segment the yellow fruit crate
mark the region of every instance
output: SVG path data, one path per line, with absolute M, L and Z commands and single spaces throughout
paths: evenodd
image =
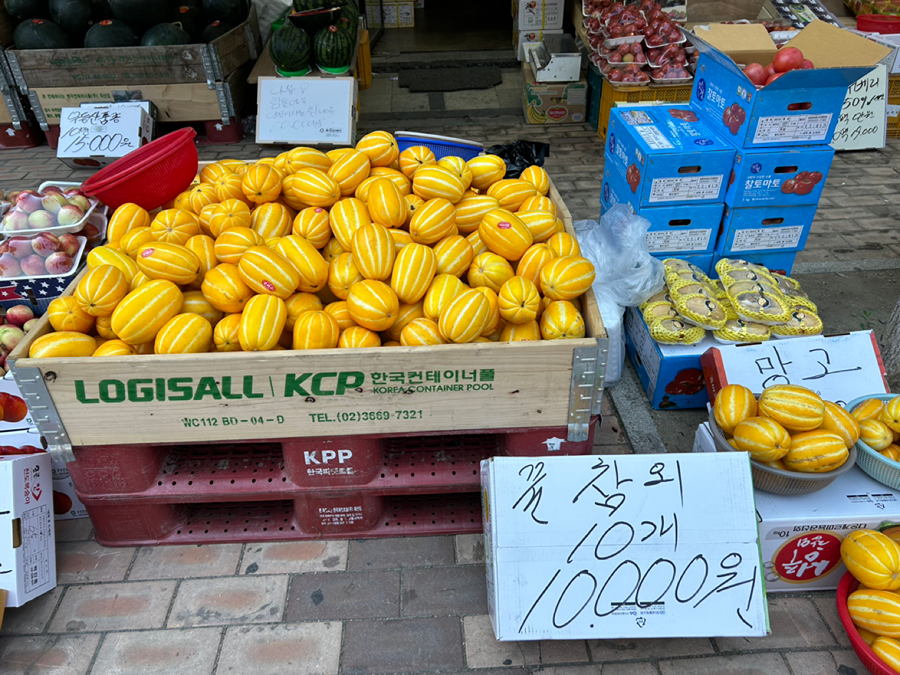
M 888 97 L 900 97 L 900 76 L 890 76 L 889 78 Z
M 896 116 L 887 118 L 886 134 L 887 138 L 900 138 L 900 116 Z M 888 106 L 900 106 L 900 92 L 898 92 L 897 97 L 888 97 Z M 900 89 L 900 78 L 896 78 L 897 88 Z M 895 81 L 892 81 L 891 85 L 895 85 Z
M 605 140 L 612 108 L 621 103 L 633 104 L 659 102 L 667 102 L 671 103 L 686 102 L 690 99 L 692 85 L 674 86 L 646 86 L 638 88 L 619 89 L 611 85 L 608 81 L 604 80 L 601 94 L 598 131 L 598 136 Z

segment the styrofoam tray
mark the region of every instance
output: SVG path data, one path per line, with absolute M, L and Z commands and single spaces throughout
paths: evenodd
M 0 236 L 5 239 L 15 236 L 21 236 L 32 237 L 44 232 L 48 232 L 58 236 L 64 234 L 71 233 L 75 233 L 81 230 L 85 224 L 100 204 L 99 200 L 88 197 L 91 206 L 80 221 L 71 225 L 59 225 L 51 228 L 35 229 L 17 230 L 12 232 L 0 231 Z
M 603 41 L 603 46 L 607 48 L 612 48 L 617 47 L 623 44 L 632 44 L 641 42 L 643 39 L 643 35 L 637 35 L 633 36 L 627 36 L 619 38 L 609 38 Z
M 655 84 L 663 84 L 680 85 L 688 83 L 693 81 L 694 77 L 682 78 L 654 78 L 651 70 L 650 78 L 651 76 L 651 81 Z
M 679 45 L 683 44 L 687 42 L 687 38 L 682 31 L 681 39 L 675 41 L 666 43 L 659 45 L 650 46 L 646 41 L 646 36 L 644 36 L 644 43 L 647 49 L 661 49 L 671 45 Z
M 16 277 L 0 277 L 0 281 L 6 282 L 21 281 L 40 279 L 59 279 L 71 277 L 77 273 L 87 244 L 87 239 L 82 236 L 76 236 L 80 243 L 80 247 L 74 258 L 75 262 L 72 269 L 69 273 L 59 275 L 53 274 L 30 276 L 25 275 Z

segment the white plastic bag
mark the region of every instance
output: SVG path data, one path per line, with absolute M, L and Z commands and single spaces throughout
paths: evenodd
M 608 386 L 619 381 L 624 363 L 624 343 L 623 314 L 626 307 L 636 306 L 663 289 L 665 282 L 664 266 L 661 261 L 651 256 L 646 247 L 645 236 L 650 226 L 649 221 L 632 213 L 630 207 L 618 204 L 602 216 L 600 221 L 580 221 L 573 224 L 583 255 L 595 265 L 596 277 L 592 286 L 610 342 L 605 382 Z

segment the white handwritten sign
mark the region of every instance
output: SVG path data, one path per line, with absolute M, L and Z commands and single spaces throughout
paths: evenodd
M 349 77 L 320 78 L 307 76 L 300 78 L 285 78 L 261 77 L 258 82 L 258 106 L 256 138 L 258 144 L 279 143 L 302 145 L 352 145 L 355 141 L 357 86 L 355 78 Z
M 886 145 L 886 123 L 887 113 L 886 108 L 888 80 L 886 67 L 881 63 L 867 75 L 850 86 L 847 93 L 831 145 L 837 150 L 850 150 L 882 148 Z
M 801 337 L 747 345 L 720 346 L 709 349 L 701 358 L 705 379 L 712 396 L 727 384 L 742 384 L 757 393 L 772 385 L 794 384 L 810 388 L 825 399 L 842 405 L 860 396 L 888 392 L 883 363 L 872 331 L 858 331 L 842 335 Z
M 746 455 L 734 453 L 687 455 L 579 456 L 536 458 L 496 457 L 481 463 L 489 614 L 498 640 L 522 640 L 657 637 L 764 636 L 768 631 L 768 617 L 761 569 L 750 466 Z
M 79 160 L 89 160 L 85 166 L 101 166 L 134 150 L 152 139 L 152 119 L 137 103 L 114 103 L 106 106 L 93 106 L 86 108 L 62 108 L 60 120 L 60 136 L 56 157 L 79 166 Z

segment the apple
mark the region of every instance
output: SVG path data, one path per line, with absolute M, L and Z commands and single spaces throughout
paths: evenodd
M 79 188 L 69 188 L 62 192 L 68 198 L 75 196 L 84 196 L 84 192 Z
M 62 189 L 56 186 L 48 186 L 39 192 L 42 196 L 46 196 L 52 193 L 54 193 L 62 195 L 63 193 Z
M 52 193 L 45 194 L 42 198 L 42 207 L 47 211 L 54 214 L 58 212 L 60 208 L 68 204 L 67 198 L 60 193 L 50 192 Z
M 18 259 L 23 259 L 34 252 L 31 245 L 31 239 L 26 237 L 16 236 L 17 237 L 12 237 L 7 241 L 8 247 L 8 251 Z
M 18 422 L 25 418 L 27 414 L 27 406 L 21 397 L 4 392 L 0 392 L 0 405 L 3 411 L 2 420 L 8 422 Z
M 21 260 L 20 263 L 22 274 L 29 277 L 40 276 L 46 275 L 47 271 L 43 257 L 37 254 L 33 254 Z
M 39 319 L 33 318 L 26 322 L 22 327 L 26 334 L 39 323 Z
M 22 272 L 19 259 L 9 253 L 0 254 L 0 275 L 4 278 L 12 278 L 22 276 Z
M 80 242 L 75 235 L 68 233 L 60 236 L 58 240 L 58 250 L 64 252 L 68 255 L 74 258 L 76 255 L 80 247 Z
M 45 258 L 59 250 L 60 244 L 59 238 L 54 234 L 47 232 L 42 232 L 36 236 L 30 241 L 34 252 Z
M 36 211 L 42 208 L 42 198 L 38 193 L 32 190 L 26 190 L 21 192 L 16 201 L 16 207 L 28 214 Z
M 57 225 L 57 221 L 55 215 L 48 211 L 41 210 L 33 212 L 29 215 L 28 219 L 29 229 L 48 229 Z
M 25 333 L 22 329 L 16 326 L 8 325 L 0 327 L 0 343 L 7 350 L 12 351 L 24 337 Z
M 57 215 L 59 225 L 63 225 L 67 226 L 76 224 L 81 221 L 84 216 L 84 210 L 78 206 L 70 203 L 69 205 L 62 207 Z
M 77 234 L 86 237 L 88 243 L 92 245 L 99 244 L 102 238 L 102 233 L 96 225 L 88 221 Z
M 70 205 L 74 205 L 80 208 L 83 212 L 87 212 L 91 206 L 91 202 L 85 196 L 81 195 L 75 195 L 68 198 L 68 202 Z
M 7 232 L 29 229 L 29 224 L 28 220 L 29 214 L 16 208 L 6 214 L 3 221 L 3 230 Z
M 54 252 L 46 260 L 46 269 L 48 273 L 55 275 L 62 275 L 66 274 L 72 270 L 75 264 L 74 259 L 70 256 L 63 252 Z
M 16 326 L 21 327 L 27 322 L 35 318 L 34 312 L 27 305 L 15 305 L 8 310 L 6 317 L 8 323 Z

